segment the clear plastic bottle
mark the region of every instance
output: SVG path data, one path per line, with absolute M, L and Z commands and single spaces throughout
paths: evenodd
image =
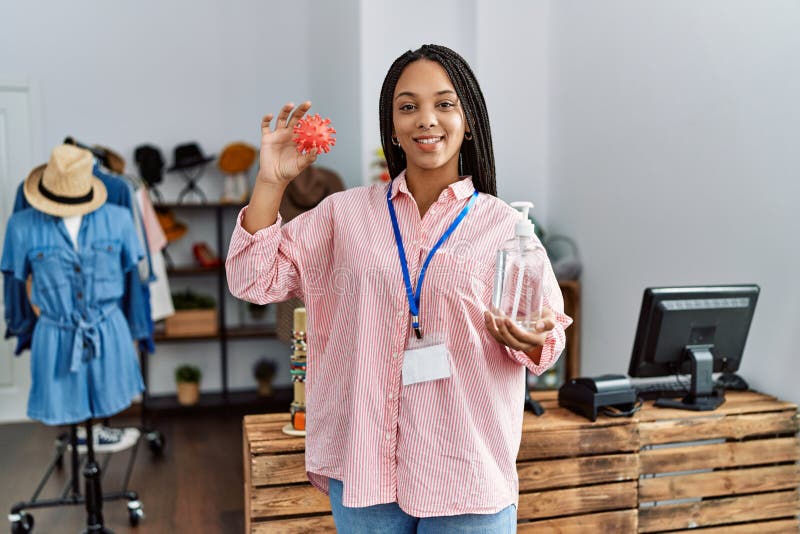
M 515 236 L 504 242 L 497 252 L 492 301 L 492 313 L 499 318 L 510 318 L 521 328 L 534 333 L 536 322 L 540 319 L 543 300 L 543 286 L 542 282 L 547 255 L 544 249 L 535 238 L 534 227 L 527 214 L 535 206 L 529 202 L 512 202 L 511 206 L 521 211 L 522 219 L 515 224 Z

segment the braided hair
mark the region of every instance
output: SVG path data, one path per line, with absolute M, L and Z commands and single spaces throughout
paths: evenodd
M 393 118 L 393 100 L 395 88 L 402 73 L 408 64 L 423 59 L 434 61 L 442 66 L 447 73 L 459 98 L 472 136 L 472 140 L 463 139 L 459 155 L 459 175 L 471 175 L 477 191 L 496 196 L 496 181 L 493 149 L 488 115 L 484 98 L 475 76 L 468 64 L 460 55 L 445 46 L 437 45 L 424 45 L 415 51 L 408 51 L 395 60 L 384 79 L 379 102 L 379 114 L 381 142 L 388 166 L 390 176 L 395 177 L 406 167 L 405 155 L 401 148 L 392 144 Z

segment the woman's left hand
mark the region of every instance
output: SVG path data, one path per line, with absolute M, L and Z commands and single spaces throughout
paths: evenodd
M 528 356 L 538 355 L 539 350 L 544 344 L 548 335 L 555 327 L 554 313 L 548 308 L 542 308 L 542 317 L 535 323 L 536 332 L 528 332 L 520 328 L 509 318 L 494 317 L 489 311 L 484 312 L 484 316 L 487 328 L 491 335 L 500 343 L 510 348 L 524 352 Z

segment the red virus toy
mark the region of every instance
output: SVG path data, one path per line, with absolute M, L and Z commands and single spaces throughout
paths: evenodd
M 298 152 L 305 153 L 316 147 L 320 153 L 328 153 L 331 147 L 335 145 L 336 139 L 331 135 L 336 133 L 336 130 L 330 126 L 330 119 L 322 119 L 319 114 L 302 118 L 294 127 L 293 131 L 295 135 L 294 141 L 296 142 Z

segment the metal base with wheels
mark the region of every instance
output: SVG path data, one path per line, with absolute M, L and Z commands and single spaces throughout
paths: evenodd
M 11 534 L 23 534 L 32 532 L 34 523 L 33 517 L 25 512 L 21 512 L 17 514 L 9 514 L 9 520 L 11 523 Z
M 166 438 L 160 431 L 156 430 L 152 430 L 147 432 L 145 436 L 148 442 L 148 446 L 151 452 L 155 456 L 161 456 L 166 445 Z
M 11 534 L 25 534 L 33 531 L 34 521 L 33 517 L 29 512 L 34 509 L 67 506 L 84 505 L 87 513 L 87 527 L 83 532 L 89 534 L 114 534 L 111 530 L 104 526 L 102 510 L 103 503 L 118 500 L 128 500 L 129 523 L 133 526 L 138 525 L 144 514 L 137 492 L 127 489 L 141 438 L 132 447 L 121 491 L 108 493 L 103 493 L 101 485 L 102 477 L 110 461 L 111 453 L 105 456 L 102 465 L 96 461 L 93 445 L 92 420 L 86 423 L 86 454 L 82 457 L 78 450 L 77 425 L 71 425 L 69 434 L 61 434 L 56 441 L 54 455 L 43 477 L 29 501 L 17 503 L 12 508 L 8 518 L 11 524 Z M 39 495 L 54 471 L 63 468 L 64 454 L 70 448 L 71 475 L 59 498 L 39 500 Z M 80 482 L 83 477 L 85 490 L 81 495 Z

